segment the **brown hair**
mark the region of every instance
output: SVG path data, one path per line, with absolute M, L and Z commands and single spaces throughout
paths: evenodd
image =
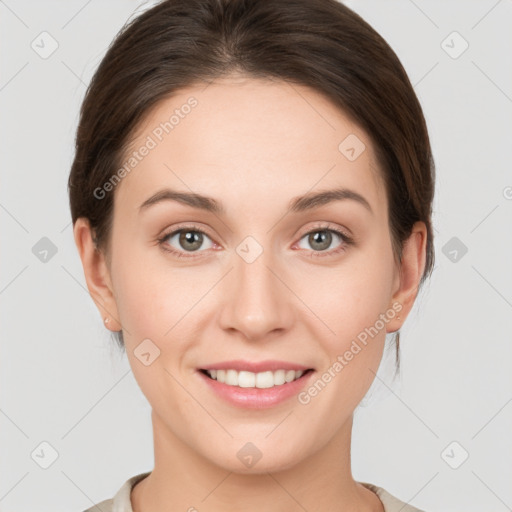
M 89 84 L 81 109 L 76 138 L 76 152 L 68 182 L 72 224 L 80 217 L 88 218 L 99 249 L 108 254 L 113 212 L 113 190 L 100 200 L 94 192 L 108 180 L 122 164 L 124 153 L 138 125 L 157 103 L 182 88 L 238 72 L 250 77 L 278 79 L 307 86 L 323 94 L 367 132 L 373 143 L 384 179 L 389 207 L 389 225 L 395 261 L 401 262 L 402 247 L 416 221 L 423 221 L 427 228 L 426 266 L 419 285 L 432 273 L 434 262 L 433 235 L 431 221 L 435 171 L 426 124 L 421 107 L 405 71 L 396 55 L 382 37 L 357 14 L 337 0 L 164 0 L 126 24 L 113 41 Z M 399 332 L 395 334 L 397 367 L 399 367 Z M 118 345 L 124 346 L 122 331 L 117 334 Z

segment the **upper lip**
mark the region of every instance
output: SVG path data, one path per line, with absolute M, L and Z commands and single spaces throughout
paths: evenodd
M 275 360 L 266 360 L 257 362 L 242 360 L 233 360 L 229 361 L 225 361 L 216 363 L 201 367 L 201 369 L 206 370 L 233 369 L 237 371 L 247 371 L 255 373 L 267 371 L 276 371 L 281 369 L 288 370 L 306 370 L 311 369 L 310 367 L 295 363 Z

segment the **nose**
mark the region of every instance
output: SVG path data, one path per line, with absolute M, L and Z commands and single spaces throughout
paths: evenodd
M 274 336 L 279 332 L 286 332 L 292 325 L 294 321 L 293 293 L 287 285 L 287 278 L 280 266 L 273 262 L 268 251 L 264 251 L 255 261 L 249 262 L 237 254 L 234 255 L 234 266 L 223 286 L 222 294 L 224 298 L 220 315 L 221 327 L 225 330 L 237 331 L 250 341 L 264 340 Z

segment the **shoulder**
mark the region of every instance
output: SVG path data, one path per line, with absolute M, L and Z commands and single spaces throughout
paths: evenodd
M 385 512 L 425 512 L 407 503 L 402 501 L 381 487 L 365 482 L 359 482 L 359 483 L 375 493 L 379 498 L 383 505 Z
M 135 484 L 150 474 L 150 472 L 145 472 L 134 476 L 125 481 L 113 497 L 97 503 L 83 512 L 133 512 L 131 504 L 131 491 Z

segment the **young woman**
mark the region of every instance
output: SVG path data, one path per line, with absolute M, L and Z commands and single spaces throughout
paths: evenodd
M 353 480 L 349 458 L 353 412 L 368 390 L 380 363 L 387 333 L 395 333 L 398 365 L 399 331 L 413 305 L 420 286 L 432 271 L 434 261 L 431 216 L 434 187 L 434 168 L 426 125 L 419 102 L 401 64 L 386 42 L 354 12 L 335 0 L 165 0 L 133 20 L 115 39 L 94 76 L 82 106 L 69 188 L 74 234 L 90 293 L 105 322 L 127 354 L 133 373 L 152 409 L 155 469 L 129 478 L 113 498 L 97 504 L 99 510 L 145 512 L 168 511 L 417 511 L 379 486 Z

